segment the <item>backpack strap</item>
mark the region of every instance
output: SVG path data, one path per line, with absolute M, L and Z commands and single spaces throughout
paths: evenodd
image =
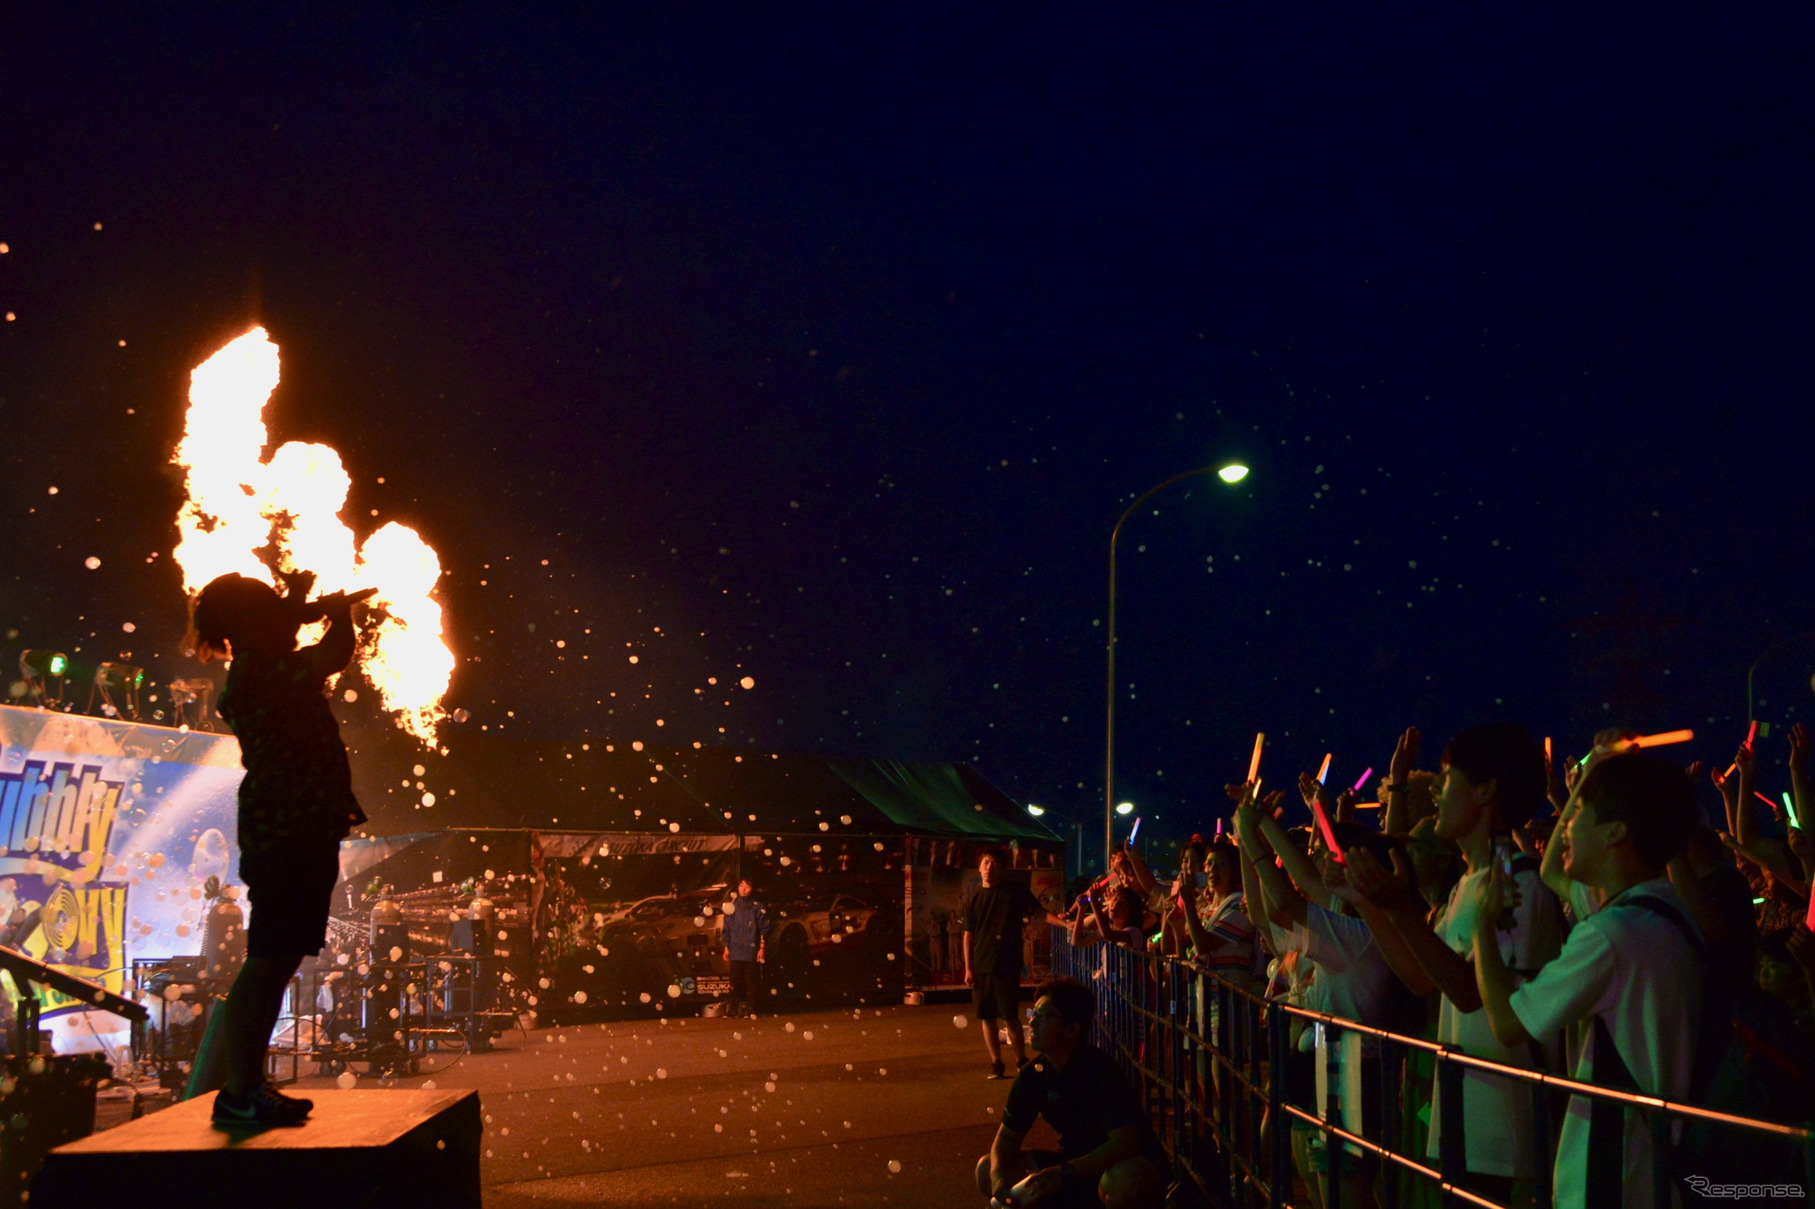
M 1623 1194 L 1625 1151 L 1625 1105 L 1597 1099 L 1591 1102 L 1586 1204 L 1593 1205 L 1619 1205 Z M 1594 1061 L 1591 1082 L 1596 1086 L 1635 1092 L 1639 1091 L 1635 1078 L 1616 1046 L 1610 1029 L 1602 1015 L 1593 1017 Z M 1630 906 L 1650 912 L 1670 922 L 1690 948 L 1700 968 L 1706 969 L 1705 945 L 1688 920 L 1672 904 L 1651 894 L 1620 898 L 1603 910 Z
M 1621 1205 L 1623 1196 L 1625 1151 L 1625 1105 L 1597 1098 L 1591 1101 L 1585 1204 L 1600 1206 Z M 1595 1086 L 1637 1092 L 1636 1082 L 1614 1043 L 1611 1032 L 1602 1016 L 1593 1017 L 1594 1055 L 1591 1081 Z

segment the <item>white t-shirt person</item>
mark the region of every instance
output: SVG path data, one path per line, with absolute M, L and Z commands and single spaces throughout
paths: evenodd
M 1620 905 L 1623 899 L 1641 896 L 1659 898 L 1691 922 L 1693 915 L 1665 877 L 1636 884 L 1573 928 L 1559 956 L 1510 996 L 1510 1006 L 1530 1035 L 1544 1037 L 1567 1025 L 1601 1016 L 1641 1093 L 1679 1101 L 1689 1097 L 1701 1000 L 1699 961 L 1675 923 L 1651 909 Z M 1586 1204 L 1591 1103 L 1585 1097 L 1572 1097 L 1565 1117 L 1555 1169 L 1555 1209 L 1590 1209 Z M 1653 1205 L 1650 1131 L 1641 1114 L 1628 1113 L 1624 1141 L 1623 1204 L 1638 1209 Z M 1573 1076 L 1580 1082 L 1593 1082 L 1596 1046 L 1591 1032 Z
M 1385 1026 L 1393 975 L 1370 930 L 1362 920 L 1309 902 L 1304 927 L 1294 929 L 1293 940 L 1302 955 L 1316 962 L 1317 973 L 1302 1004 L 1307 1008 L 1374 1027 Z M 1345 1129 L 1362 1134 L 1362 1057 L 1378 1053 L 1374 1040 L 1349 1031 L 1334 1039 L 1323 1026 L 1316 1026 L 1305 1035 L 1316 1047 L 1316 1102 L 1318 1115 L 1325 1115 L 1334 1078 Z M 1347 1149 L 1358 1154 L 1360 1149 L 1350 1144 Z
M 1527 1085 L 1464 1067 L 1464 1133 L 1468 1171 L 1499 1177 L 1532 1177 L 1534 1141 L 1531 1135 L 1531 1094 Z M 1521 983 L 1558 956 L 1562 943 L 1562 916 L 1559 904 L 1535 868 L 1521 870 L 1513 876 L 1520 897 L 1511 931 L 1498 931 L 1500 954 Z M 1493 1034 L 1484 1009 L 1464 1013 L 1446 996 L 1441 996 L 1437 1040 L 1472 1056 L 1521 1067 L 1533 1066 L 1529 1046 L 1503 1047 Z M 1488 867 L 1466 874 L 1454 887 L 1445 910 L 1432 929 L 1454 951 L 1472 961 L 1477 889 Z M 1441 1080 L 1433 1088 L 1427 1157 L 1440 1157 Z M 1531 1028 L 1532 1036 L 1548 1041 L 1544 1034 Z

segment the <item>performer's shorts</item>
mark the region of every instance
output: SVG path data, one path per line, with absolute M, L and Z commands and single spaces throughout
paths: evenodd
M 974 974 L 973 1001 L 975 1013 L 979 1020 L 1018 1020 L 1016 1013 L 1020 990 L 1019 970 L 1013 971 L 979 972 Z
M 248 887 L 251 909 L 247 932 L 248 956 L 290 961 L 318 953 L 325 946 L 332 892 L 339 878 L 339 843 L 305 845 L 257 854 L 241 854 L 240 875 Z

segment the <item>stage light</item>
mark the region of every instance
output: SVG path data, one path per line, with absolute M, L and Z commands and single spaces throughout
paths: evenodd
M 1245 465 L 1238 463 L 1232 463 L 1219 469 L 1217 473 L 1224 483 L 1234 484 L 1243 480 L 1249 474 L 1249 468 Z
M 180 728 L 186 726 L 192 730 L 213 731 L 211 712 L 209 708 L 210 698 L 215 686 L 213 681 L 203 678 L 173 680 L 166 685 L 174 712 L 173 723 Z
M 1116 814 L 1124 816 L 1131 814 L 1134 810 L 1135 806 L 1133 802 L 1123 801 L 1114 807 Z
M 26 688 L 24 693 L 34 704 L 48 708 L 55 708 L 61 704 L 63 681 L 68 665 L 67 657 L 61 652 L 28 649 L 21 652 L 19 664 Z
M 123 716 L 134 721 L 139 720 L 138 693 L 144 682 L 144 673 L 141 668 L 124 663 L 104 662 L 97 667 L 86 712 L 93 713 L 96 694 L 101 698 L 101 713 L 110 718 Z
M 1034 817 L 1042 817 L 1046 812 L 1044 809 L 1034 804 L 1029 803 L 1026 808 L 1028 813 Z

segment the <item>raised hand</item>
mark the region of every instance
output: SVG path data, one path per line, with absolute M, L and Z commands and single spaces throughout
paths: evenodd
M 1477 929 L 1482 926 L 1483 921 L 1491 921 L 1498 926 L 1502 913 L 1508 905 L 1508 879 L 1497 862 L 1490 864 L 1487 876 L 1480 879 L 1475 890 Z
M 1396 784 L 1405 785 L 1418 760 L 1420 752 L 1421 738 L 1418 728 L 1410 727 L 1400 737 L 1389 765 L 1389 781 Z
M 1347 862 L 1345 884 L 1360 896 L 1384 911 L 1416 906 L 1410 888 L 1410 871 L 1402 854 L 1396 850 L 1392 853 L 1393 869 L 1389 872 L 1368 849 L 1352 848 L 1346 854 Z
M 1337 821 L 1351 821 L 1355 813 L 1355 796 L 1352 790 L 1346 789 L 1337 794 L 1335 801 L 1335 817 Z
M 1301 772 L 1298 779 L 1298 789 L 1307 807 L 1321 800 L 1326 794 L 1325 788 L 1316 781 L 1315 777 L 1308 773 Z

